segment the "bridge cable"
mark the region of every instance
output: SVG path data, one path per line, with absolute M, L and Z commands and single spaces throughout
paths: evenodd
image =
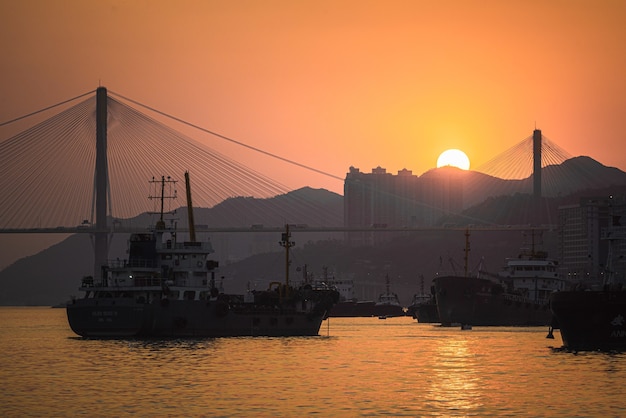
M 343 178 L 306 165 L 252 146 L 215 132 L 209 130 L 196 125 L 143 104 L 126 97 L 112 91 L 111 93 L 123 99 L 150 110 L 154 112 L 191 127 L 217 137 L 244 147 L 271 157 L 300 167 L 334 179 L 343 181 Z
M 19 117 L 15 118 L 11 120 L 0 123 L 0 127 L 4 126 L 9 124 L 35 115 L 62 105 L 78 99 L 87 95 L 91 94 L 95 92 L 95 90 L 90 91 L 75 97 L 58 103 L 36 111 Z

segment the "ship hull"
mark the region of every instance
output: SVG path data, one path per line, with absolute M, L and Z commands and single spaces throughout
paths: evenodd
M 288 309 L 233 307 L 219 301 L 191 301 L 179 300 L 157 301 L 153 303 L 141 305 L 121 299 L 113 300 L 103 306 L 102 300 L 94 299 L 80 299 L 67 306 L 68 320 L 73 331 L 83 337 L 100 338 L 149 337 L 175 338 L 184 337 L 290 336 L 318 336 L 321 324 L 325 316 L 325 312 L 298 312 Z
M 78 300 L 68 304 L 66 308 L 70 327 L 77 335 L 96 337 L 130 337 L 142 334 L 146 331 L 150 322 L 149 311 L 146 306 L 135 303 L 131 299 L 123 298 L 105 298 L 97 300 Z
M 622 291 L 565 291 L 552 294 L 550 303 L 552 311 L 559 324 L 563 344 L 566 348 L 574 350 L 626 350 L 626 292 Z
M 461 325 L 484 326 L 547 326 L 551 324 L 553 316 L 548 303 L 537 303 L 526 300 L 518 296 L 505 293 L 500 285 L 486 279 L 457 276 L 441 276 L 434 279 L 438 312 L 440 321 L 444 326 Z
M 414 318 L 420 323 L 440 323 L 439 315 L 436 303 L 431 303 L 427 302 L 419 305 L 415 307 Z

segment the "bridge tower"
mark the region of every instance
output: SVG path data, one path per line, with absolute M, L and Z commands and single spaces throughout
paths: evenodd
M 100 278 L 102 267 L 107 264 L 108 252 L 107 217 L 108 164 L 107 157 L 107 89 L 104 87 L 98 87 L 96 95 L 96 155 L 95 178 L 95 190 L 96 214 L 94 238 L 94 278 Z
M 535 129 L 533 132 L 533 194 L 536 199 L 541 198 L 542 194 L 541 185 L 541 171 L 542 149 L 542 135 L 541 130 Z

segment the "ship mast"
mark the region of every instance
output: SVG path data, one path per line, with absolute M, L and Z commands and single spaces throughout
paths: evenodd
M 291 247 L 295 246 L 295 242 L 291 241 L 291 237 L 288 224 L 285 225 L 286 231 L 282 235 L 282 239 L 278 244 L 285 248 L 286 259 L 285 260 L 285 284 L 286 292 L 289 293 L 289 265 L 290 267 L 289 252 Z
M 160 209 L 160 218 L 158 222 L 157 223 L 157 229 L 165 229 L 165 225 L 163 217 L 164 211 L 164 198 L 165 180 L 164 176 L 162 176 L 161 181 L 161 188 Z
M 155 185 L 154 186 L 156 190 L 156 184 L 160 183 L 160 195 L 153 195 L 151 194 L 147 197 L 150 199 L 159 199 L 160 203 L 159 220 L 157 221 L 155 229 L 158 230 L 164 230 L 165 228 L 164 213 L 165 215 L 164 207 L 164 203 L 165 199 L 176 199 L 176 189 L 172 193 L 171 189 L 172 185 L 175 185 L 176 181 L 171 179 L 168 175 L 167 180 L 166 180 L 165 176 L 161 176 L 161 181 L 157 180 L 153 177 L 150 183 Z M 165 184 L 168 183 L 170 190 L 167 196 L 165 194 Z
M 185 174 L 186 194 L 187 200 L 188 220 L 190 236 L 190 242 L 196 242 L 195 225 L 193 213 L 193 208 L 191 195 L 190 182 L 189 172 L 185 170 Z

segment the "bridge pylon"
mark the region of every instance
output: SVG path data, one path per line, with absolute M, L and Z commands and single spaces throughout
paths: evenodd
M 102 267 L 106 265 L 108 256 L 107 209 L 108 173 L 107 148 L 107 117 L 108 113 L 107 104 L 107 89 L 104 87 L 98 87 L 96 95 L 96 155 L 95 178 L 95 209 L 96 217 L 95 222 L 96 232 L 94 232 L 94 277 L 100 277 Z
M 533 132 L 533 194 L 535 199 L 539 199 L 542 195 L 541 184 L 542 180 L 541 178 L 542 156 L 542 135 L 541 130 L 535 129 Z

